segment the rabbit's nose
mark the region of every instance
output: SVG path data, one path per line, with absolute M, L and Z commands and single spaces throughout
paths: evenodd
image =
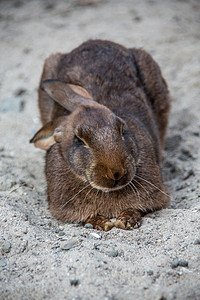
M 118 181 L 124 176 L 125 172 L 124 168 L 122 166 L 122 168 L 115 170 L 117 169 L 114 169 L 108 168 L 107 174 L 109 178 L 115 181 Z

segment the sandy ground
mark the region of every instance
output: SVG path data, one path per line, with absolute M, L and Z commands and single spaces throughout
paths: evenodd
M 154 300 L 191 299 L 200 299 L 200 135 L 200 1 L 167 0 L 163 1 L 155 0 L 142 1 L 138 0 L 117 0 L 35 1 L 9 0 L 0 2 L 0 182 L 0 299 L 104 299 L 108 300 L 125 299 L 150 299 Z M 113 229 L 109 232 L 100 232 L 73 224 L 63 224 L 52 218 L 47 208 L 46 197 L 46 186 L 44 172 L 44 152 L 29 145 L 29 140 L 40 125 L 39 114 L 37 106 L 37 88 L 44 59 L 54 52 L 67 52 L 89 38 L 109 39 L 130 47 L 142 47 L 149 51 L 160 65 L 168 83 L 172 98 L 172 108 L 164 155 L 163 174 L 171 195 L 171 206 L 167 209 L 150 215 L 145 218 L 141 228 L 131 231 Z

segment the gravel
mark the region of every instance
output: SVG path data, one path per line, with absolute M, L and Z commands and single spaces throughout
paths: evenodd
M 6 266 L 7 264 L 5 260 L 1 259 L 0 260 L 0 267 L 2 268 Z
M 2 253 L 9 253 L 11 249 L 11 243 L 7 241 L 5 241 L 2 245 L 1 249 Z
M 172 268 L 176 268 L 180 266 L 181 267 L 188 267 L 188 261 L 182 260 L 176 260 L 172 262 L 171 266 Z
M 62 245 L 61 244 L 61 249 L 64 250 L 69 250 L 79 245 L 81 243 L 77 240 L 72 240 L 68 242 Z
M 199 258 L 200 250 L 200 169 L 200 121 L 199 88 L 200 59 L 199 18 L 200 4 L 198 0 L 184 1 L 174 0 L 158 1 L 121 0 L 111 1 L 98 0 L 40 1 L 13 0 L 15 1 L 0 1 L 0 57 L 1 63 L 0 78 L 0 212 L 0 298 L 12 300 L 31 299 L 55 299 L 66 300 L 71 299 L 136 300 L 200 300 L 200 262 Z M 44 59 L 53 53 L 70 51 L 88 38 L 98 38 L 111 40 L 129 47 L 143 48 L 150 52 L 161 67 L 171 93 L 171 110 L 163 163 L 163 177 L 171 196 L 171 205 L 162 211 L 147 215 L 138 229 L 126 231 L 115 228 L 107 232 L 96 231 L 88 224 L 84 227 L 79 224 L 65 224 L 52 217 L 48 209 L 44 168 L 45 153 L 29 144 L 29 140 L 41 126 L 37 102 L 37 91 Z
M 84 227 L 87 229 L 93 229 L 94 228 L 92 224 L 88 223 L 87 224 L 86 223 Z
M 71 286 L 75 286 L 75 287 L 79 285 L 79 283 L 80 283 L 78 279 L 70 279 L 70 282 Z
M 194 242 L 195 245 L 200 245 L 200 239 L 196 239 Z
M 108 254 L 109 257 L 117 257 L 119 254 L 118 250 L 111 250 Z

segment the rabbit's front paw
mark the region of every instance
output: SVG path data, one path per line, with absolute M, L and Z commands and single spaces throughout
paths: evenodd
M 114 223 L 110 221 L 106 218 L 104 216 L 98 215 L 97 216 L 89 218 L 85 221 L 85 224 L 89 224 L 88 223 L 93 225 L 94 229 L 96 229 L 102 231 L 108 231 L 114 227 Z
M 131 209 L 127 209 L 127 210 L 122 211 L 119 216 L 114 223 L 114 226 L 118 228 L 125 229 L 123 230 L 128 230 L 137 228 L 141 226 L 141 220 L 142 220 L 140 212 L 136 211 L 138 210 Z

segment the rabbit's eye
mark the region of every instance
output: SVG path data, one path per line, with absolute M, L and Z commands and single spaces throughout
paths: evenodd
M 125 125 L 121 124 L 120 129 L 120 133 L 123 137 L 125 135 L 125 131 L 124 126 Z
M 77 145 L 85 145 L 84 141 L 77 136 L 75 134 L 74 141 Z

